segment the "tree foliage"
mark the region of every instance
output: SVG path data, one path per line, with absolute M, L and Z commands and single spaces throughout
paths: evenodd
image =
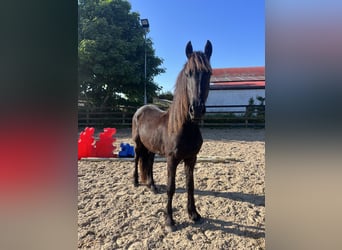
M 250 118 L 252 117 L 256 117 L 264 120 L 265 116 L 265 106 L 264 101 L 265 103 L 265 97 L 258 96 L 255 98 L 259 101 L 259 105 L 255 105 L 255 102 L 253 97 L 250 98 L 248 102 L 248 104 L 246 108 L 245 116 Z
M 173 99 L 173 93 L 170 91 L 165 91 L 167 92 L 163 92 L 158 95 L 159 100 L 160 99 L 164 99 L 172 101 Z
M 104 107 L 122 105 L 141 105 L 143 101 L 145 74 L 144 76 L 145 42 L 145 32 L 140 24 L 140 17 L 138 13 L 132 12 L 130 3 L 124 0 L 79 0 L 79 25 L 78 29 L 79 37 L 78 45 L 79 59 L 79 76 L 80 98 L 85 99 L 98 107 Z M 153 81 L 153 77 L 165 71 L 161 66 L 163 60 L 155 56 L 152 40 L 148 39 L 146 41 L 147 65 L 147 79 L 146 83 L 148 100 L 151 100 L 161 88 Z

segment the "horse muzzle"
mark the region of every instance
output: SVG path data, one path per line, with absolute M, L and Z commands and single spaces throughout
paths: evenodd
M 190 118 L 192 121 L 196 121 L 198 122 L 203 116 L 205 114 L 206 110 L 204 103 L 200 103 L 195 105 L 190 105 L 189 108 L 189 114 Z

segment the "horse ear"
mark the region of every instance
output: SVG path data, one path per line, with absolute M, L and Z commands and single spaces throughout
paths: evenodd
M 212 45 L 210 41 L 208 39 L 205 47 L 205 55 L 207 56 L 208 60 L 209 60 L 212 54 Z
M 190 57 L 193 52 L 193 48 L 191 42 L 192 41 L 189 41 L 186 46 L 186 54 L 187 58 L 191 58 Z

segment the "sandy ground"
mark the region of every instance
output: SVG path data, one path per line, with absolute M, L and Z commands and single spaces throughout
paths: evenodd
M 204 143 L 198 157 L 219 157 L 229 159 L 225 162 L 198 162 L 194 171 L 195 187 L 195 200 L 197 209 L 203 219 L 198 223 L 194 224 L 188 217 L 186 209 L 187 199 L 185 188 L 185 178 L 183 164 L 178 166 L 176 178 L 176 192 L 173 199 L 173 210 L 177 228 L 175 232 L 167 233 L 164 227 L 164 213 L 167 198 L 166 191 L 166 164 L 162 162 L 154 163 L 154 176 L 157 186 L 160 190 L 160 194 L 154 194 L 145 186 L 134 187 L 132 183 L 133 162 L 104 160 L 98 161 L 80 160 L 78 170 L 78 249 L 265 249 L 265 129 L 201 129 Z M 118 151 L 120 142 L 132 143 L 129 129 L 118 129 L 116 136 Z

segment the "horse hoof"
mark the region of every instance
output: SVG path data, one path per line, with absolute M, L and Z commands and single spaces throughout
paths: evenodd
M 134 181 L 133 183 L 134 187 L 138 187 L 139 185 L 139 183 Z
M 176 226 L 174 225 L 166 225 L 165 227 L 166 231 L 170 233 L 175 231 L 176 230 Z
M 193 221 L 195 222 L 199 222 L 201 219 L 200 213 L 199 215 L 196 211 L 195 213 L 189 214 L 189 218 Z
M 158 190 L 156 186 L 155 187 L 154 185 L 150 187 L 151 191 L 155 194 L 158 194 Z
M 171 218 L 167 217 L 166 219 L 165 228 L 167 232 L 174 232 L 176 229 L 175 225 L 175 221 Z

